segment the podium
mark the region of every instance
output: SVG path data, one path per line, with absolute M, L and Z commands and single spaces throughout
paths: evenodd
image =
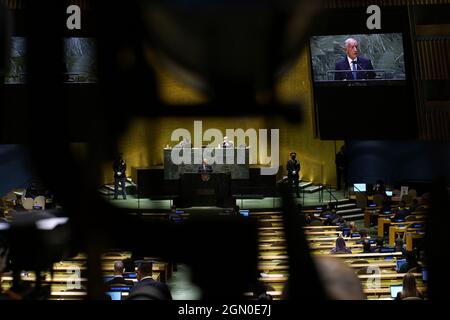
M 205 206 L 230 207 L 234 205 L 234 200 L 231 191 L 231 175 L 224 173 L 211 173 L 207 174 L 195 173 L 185 173 L 180 175 L 180 196 L 176 204 L 180 207 Z

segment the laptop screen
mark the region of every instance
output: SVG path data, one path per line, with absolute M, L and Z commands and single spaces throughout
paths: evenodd
M 350 228 L 343 228 L 342 233 L 343 237 L 349 237 L 350 235 Z
M 133 279 L 137 278 L 137 274 L 132 272 L 128 273 L 126 273 L 124 274 L 124 278 L 129 278 Z
M 381 253 L 390 253 L 395 252 L 395 248 L 393 247 L 382 247 L 380 250 Z
M 393 285 L 391 286 L 390 287 L 391 297 L 394 298 L 396 298 L 399 292 L 400 293 L 401 293 L 403 289 L 403 286 L 401 285 Z
M 402 266 L 407 263 L 406 259 L 400 259 L 396 261 L 396 268 L 397 272 L 399 272 Z
M 354 186 L 354 191 L 357 192 L 366 192 L 366 184 L 362 183 L 356 183 L 352 186 Z
M 130 286 L 110 286 L 109 289 L 110 292 L 129 292 L 131 288 Z
M 249 215 L 249 210 L 239 210 L 240 214 L 245 217 L 248 217 Z
M 122 295 L 120 291 L 112 291 L 105 293 L 111 297 L 111 300 L 121 300 Z
M 393 191 L 386 191 L 386 196 L 391 197 L 393 196 Z
M 423 282 L 427 282 L 428 280 L 428 270 L 425 268 L 423 268 L 422 271 L 422 278 Z

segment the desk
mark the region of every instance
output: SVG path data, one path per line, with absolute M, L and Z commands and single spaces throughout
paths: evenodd
M 197 170 L 205 157 L 203 153 L 207 148 L 164 148 L 164 180 L 176 180 L 180 179 L 182 175 L 189 173 L 197 173 Z M 220 173 L 229 174 L 232 179 L 249 179 L 249 148 L 227 148 L 223 149 L 214 148 L 210 148 L 211 154 L 213 157 L 218 159 L 217 163 L 211 163 L 213 172 Z M 182 159 L 186 156 L 187 163 L 174 164 L 172 160 L 172 152 Z M 238 159 L 243 161 L 239 164 Z
M 384 233 L 385 227 L 386 224 L 390 224 L 391 222 L 390 218 L 384 217 L 379 217 L 378 220 L 378 237 L 384 237 Z
M 180 183 L 181 185 L 181 196 L 177 204 L 180 207 L 203 206 L 232 207 L 235 203 L 232 196 L 231 189 L 231 178 L 230 174 L 220 173 L 213 173 L 205 175 L 197 173 L 186 173 L 181 175 Z

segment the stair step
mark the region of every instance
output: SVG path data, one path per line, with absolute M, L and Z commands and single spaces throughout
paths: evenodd
M 354 203 L 348 203 L 346 204 L 341 204 L 337 205 L 337 209 L 346 208 L 352 208 L 356 207 L 356 204 Z
M 344 219 L 348 221 L 351 220 L 356 220 L 363 219 L 364 217 L 364 213 L 359 213 L 361 214 L 356 214 L 345 216 Z
M 299 183 L 299 187 L 300 189 L 304 189 L 312 185 L 312 182 L 302 181 L 300 182 Z
M 320 191 L 322 188 L 322 186 L 309 186 L 305 188 L 302 189 L 306 192 L 311 193 L 312 193 Z
M 337 213 L 343 215 L 341 214 L 352 213 L 361 212 L 363 211 L 359 208 L 354 208 L 350 209 L 338 210 L 336 211 Z

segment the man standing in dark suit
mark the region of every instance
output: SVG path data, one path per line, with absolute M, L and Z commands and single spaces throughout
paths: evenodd
M 337 181 L 337 185 L 336 190 L 341 190 L 342 182 L 344 182 L 344 190 L 347 191 L 348 184 L 347 181 L 347 171 L 348 163 L 347 156 L 345 152 L 345 146 L 342 146 L 340 150 L 336 155 L 335 160 L 336 169 Z
M 198 167 L 198 173 L 205 174 L 209 174 L 213 172 L 212 166 L 208 164 L 207 159 L 204 159 L 201 166 Z
M 363 57 L 359 56 L 358 41 L 352 38 L 348 38 L 344 44 L 346 56 L 335 63 L 335 71 L 344 71 L 349 70 L 349 72 L 335 72 L 335 80 L 359 80 L 374 79 L 376 76 L 375 72 L 372 71 L 368 72 L 361 72 L 361 70 L 374 70 L 371 60 Z
M 118 191 L 119 183 L 121 186 L 123 199 L 126 199 L 126 168 L 127 168 L 125 160 L 122 158 L 122 154 L 119 154 L 113 165 L 114 175 L 114 183 L 115 187 L 114 192 L 114 199 L 118 199 Z
M 130 287 L 134 285 L 134 282 L 131 280 L 125 280 L 123 276 L 124 270 L 124 265 L 122 261 L 116 261 L 114 264 L 114 278 L 106 282 L 107 287 L 108 286 L 123 285 L 130 286 Z
M 293 184 L 294 185 L 296 192 L 297 197 L 299 197 L 299 178 L 300 164 L 296 159 L 296 154 L 297 153 L 293 152 L 290 154 L 291 158 L 292 159 L 289 159 L 287 163 L 288 179 L 289 186 L 292 188 Z
M 152 262 L 148 261 L 144 261 L 139 264 L 137 271 L 137 275 L 138 281 L 130 291 L 128 299 L 133 300 L 173 300 L 169 289 L 166 284 L 153 280 L 152 275 Z

